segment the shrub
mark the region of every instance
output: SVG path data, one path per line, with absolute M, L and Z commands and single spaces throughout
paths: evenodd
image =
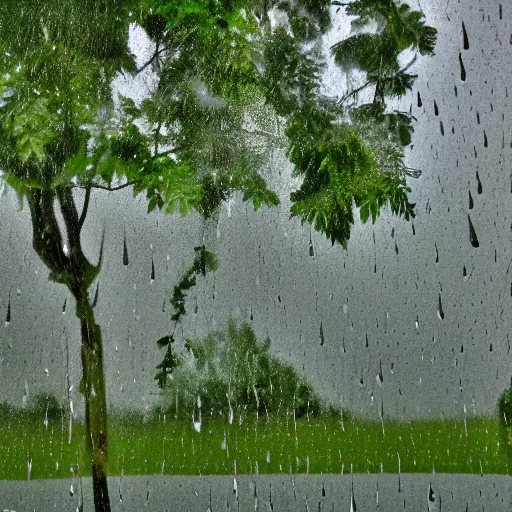
M 38 393 L 31 401 L 30 405 L 30 409 L 35 415 L 41 416 L 48 417 L 49 420 L 60 419 L 61 417 L 63 407 L 57 399 L 53 394 L 45 393 Z
M 197 411 L 199 396 L 203 418 L 207 415 L 229 414 L 230 405 L 235 413 L 249 412 L 263 414 L 279 415 L 293 412 L 294 406 L 296 416 L 317 415 L 322 412 L 321 401 L 307 381 L 299 377 L 293 367 L 283 363 L 269 353 L 271 342 L 268 338 L 262 343 L 258 341 L 252 328 L 246 322 L 238 327 L 233 321 L 229 321 L 226 332 L 216 332 L 199 341 L 187 339 L 184 353 L 177 359 L 178 363 L 172 371 L 167 385 L 168 393 L 168 411 L 176 413 L 176 396 L 177 398 L 177 415 L 181 418 L 190 417 L 193 411 Z

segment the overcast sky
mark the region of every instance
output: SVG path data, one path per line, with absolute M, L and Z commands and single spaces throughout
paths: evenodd
M 439 29 L 436 57 L 420 58 L 411 70 L 420 76 L 400 107 L 417 117 L 412 150 L 408 151 L 407 164 L 424 172 L 419 180 L 409 180 L 418 217 L 411 223 L 384 213 L 374 226 L 355 224 L 347 251 L 331 244 L 308 226 L 289 218 L 289 193 L 298 186 L 283 152 L 274 152 L 268 168 L 283 205 L 255 212 L 238 198 L 224 206 L 218 220 L 205 226 L 198 217 L 178 218 L 154 212 L 147 216 L 144 196 L 134 199 L 130 191 L 94 192 L 83 234 L 83 250 L 96 262 L 103 225 L 107 233 L 103 266 L 99 279 L 99 300 L 94 312 L 103 332 L 108 399 L 111 406 L 146 409 L 156 400 L 155 367 L 164 357 L 154 342 L 171 330 L 169 294 L 194 257 L 193 247 L 204 242 L 219 256 L 220 270 L 202 279 L 189 295 L 189 312 L 182 325 L 184 336 L 200 336 L 225 324 L 230 315 L 251 323 L 259 337 L 271 337 L 273 354 L 292 364 L 313 383 L 322 396 L 376 419 L 382 406 L 386 417 L 409 418 L 494 413 L 497 396 L 509 384 L 512 371 L 511 341 L 512 225 L 510 154 L 512 143 L 510 115 L 512 7 L 503 2 L 503 19 L 499 19 L 499 1 L 463 0 L 440 6 L 437 2 L 421 2 L 429 23 Z M 15 194 L 8 190 L 0 199 L 1 274 L 0 311 L 4 316 L 11 301 L 11 323 L 0 327 L 0 387 L 3 399 L 22 405 L 24 396 L 49 389 L 64 400 L 68 352 L 72 398 L 78 411 L 82 402 L 78 389 L 81 369 L 79 329 L 72 298 L 64 286 L 48 281 L 48 271 L 32 249 L 29 207 L 19 210 Z M 131 89 L 120 79 L 116 86 L 124 95 L 152 87 L 150 68 Z M 344 91 L 343 77 L 329 70 L 325 86 L 340 96 Z M 134 37 L 141 63 L 151 53 L 143 39 Z M 478 249 L 470 245 L 468 213 L 481 243 Z M 462 49 L 461 22 L 465 22 L 471 48 Z M 128 246 L 129 266 L 122 265 L 124 235 Z M 459 55 L 468 77 L 462 82 Z M 155 266 L 155 281 L 150 283 L 151 261 Z M 437 313 L 441 296 L 444 320 Z M 320 324 L 326 341 L 320 346 Z M 475 205 L 469 210 L 469 192 Z M 329 36 L 326 47 L 337 40 Z M 477 171 L 482 192 L 478 193 Z M 381 366 L 383 381 L 377 379 Z

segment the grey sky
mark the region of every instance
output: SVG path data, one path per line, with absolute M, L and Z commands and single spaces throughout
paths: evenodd
M 421 2 L 429 23 L 439 30 L 435 58 L 420 58 L 412 70 L 419 75 L 414 88 L 401 105 L 418 119 L 407 164 L 424 172 L 420 179 L 410 181 L 418 212 L 413 224 L 384 213 L 374 226 L 355 224 L 347 251 L 331 244 L 308 226 L 289 218 L 289 192 L 298 185 L 282 152 L 273 152 L 271 165 L 282 206 L 255 213 L 238 198 L 223 208 L 218 221 L 205 228 L 198 217 L 183 219 L 154 212 L 147 216 L 145 198 L 132 199 L 130 190 L 94 193 L 83 235 L 85 253 L 96 262 L 103 225 L 107 230 L 104 265 L 99 278 L 99 299 L 95 312 L 103 330 L 108 398 L 111 406 L 145 408 L 156 400 L 155 367 L 164 356 L 154 342 L 171 329 L 168 295 L 194 257 L 193 247 L 203 241 L 218 254 L 221 269 L 201 280 L 190 294 L 189 312 L 182 325 L 185 336 L 202 336 L 211 329 L 223 326 L 231 314 L 245 321 L 253 315 L 252 325 L 259 337 L 271 336 L 273 353 L 292 364 L 313 383 L 323 396 L 376 419 L 382 404 L 386 417 L 408 418 L 493 413 L 498 395 L 509 384 L 511 375 L 511 227 L 512 221 L 510 159 L 512 136 L 510 116 L 512 5 L 503 4 L 503 19 L 499 20 L 499 1 L 463 1 L 439 6 L 437 2 Z M 31 247 L 30 213 L 27 207 L 18 212 L 16 196 L 10 191 L 0 199 L 0 239 L 2 243 L 0 311 L 4 316 L 11 298 L 11 323 L 0 327 L 0 386 L 3 398 L 20 405 L 27 390 L 30 396 L 43 388 L 65 397 L 66 344 L 69 349 L 71 395 L 76 405 L 83 401 L 77 390 L 80 376 L 79 331 L 72 298 L 63 286 L 48 281 L 48 272 Z M 469 242 L 468 212 L 481 245 L 474 249 Z M 470 50 L 462 50 L 461 29 L 463 19 L 470 39 Z M 129 252 L 129 266 L 122 266 L 124 232 Z M 466 68 L 467 81 L 461 82 L 459 52 Z M 156 280 L 150 284 L 151 258 L 155 264 Z M 332 75 L 328 87 L 336 88 L 340 76 Z M 445 319 L 437 316 L 440 295 Z M 325 345 L 320 347 L 320 323 L 325 336 Z M 474 199 L 474 209 L 468 210 L 469 191 Z M 141 81 L 151 84 L 150 70 Z M 376 379 L 382 364 L 383 382 Z M 477 171 L 483 191 L 478 193 Z M 310 238 L 315 256 L 310 257 Z

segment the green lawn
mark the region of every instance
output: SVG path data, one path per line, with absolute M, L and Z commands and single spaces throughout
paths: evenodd
M 343 431 L 338 417 L 327 416 L 300 420 L 294 425 L 293 417 L 286 419 L 247 418 L 241 426 L 235 421 L 231 426 L 223 419 L 203 421 L 201 432 L 196 432 L 191 422 L 153 420 L 144 423 L 140 417 L 111 417 L 109 423 L 109 475 L 120 475 L 164 474 L 234 474 L 235 459 L 237 473 L 335 473 L 350 472 L 351 464 L 355 473 L 377 472 L 398 473 L 399 463 L 401 472 L 427 472 L 502 474 L 510 473 L 512 464 L 505 450 L 497 419 L 484 417 L 468 419 L 466 429 L 463 420 L 419 421 L 408 423 L 386 421 L 384 436 L 381 423 L 354 419 L 345 421 Z M 69 426 L 61 420 L 52 420 L 45 426 L 43 420 L 29 415 L 2 418 L 0 426 L 0 479 L 27 479 L 27 457 L 32 459 L 31 478 L 64 478 L 79 470 L 81 475 L 90 475 L 84 439 L 84 424 L 73 423 L 72 440 L 68 445 Z

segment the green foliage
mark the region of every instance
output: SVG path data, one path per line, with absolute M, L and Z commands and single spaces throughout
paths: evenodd
M 195 210 L 207 219 L 236 191 L 257 210 L 263 205 L 274 206 L 280 203 L 261 173 L 273 148 L 282 145 L 268 121 L 284 121 L 288 155 L 303 183 L 291 196 L 293 204 L 290 212 L 345 247 L 353 220 L 353 205 L 361 206 L 361 220 L 376 220 L 382 207 L 389 203 L 392 212 L 410 218 L 414 207 L 407 200 L 402 148 L 411 142 L 412 118 L 401 112 L 385 112 L 385 99 L 405 94 L 416 77 L 398 68 L 398 58 L 403 51 L 411 48 L 429 56 L 434 50 L 436 30 L 424 24 L 422 13 L 392 0 L 358 0 L 347 6 L 347 13 L 357 17 L 353 25 L 363 27 L 375 19 L 379 27 L 376 34 L 358 33 L 333 46 L 334 60 L 345 69 L 361 68 L 376 91 L 372 108 L 346 109 L 320 94 L 320 81 L 326 60 L 313 43 L 331 26 L 328 0 L 277 1 L 221 0 L 113 0 L 70 0 L 61 6 L 56 0 L 47 0 L 42 13 L 29 2 L 8 0 L 0 6 L 0 46 L 4 74 L 0 81 L 0 167 L 21 196 L 34 188 L 79 187 L 115 188 L 118 179 L 132 183 L 134 195 L 145 193 L 149 212 L 155 209 L 186 215 Z M 158 88 L 139 105 L 129 97 L 119 96 L 120 109 L 115 110 L 111 94 L 111 82 L 117 72 L 135 73 L 135 64 L 127 45 L 129 22 L 139 21 L 157 45 L 152 61 L 158 74 Z M 271 27 L 269 9 L 276 9 L 284 22 Z M 23 44 L 18 35 L 24 22 L 27 28 Z
M 508 457 L 509 463 L 512 463 L 512 378 L 511 383 L 508 389 L 505 389 L 501 394 L 498 400 L 498 418 L 500 429 L 500 434 Z
M 236 325 L 234 321 L 230 321 L 226 332 L 216 332 L 199 341 L 187 339 L 185 346 L 186 350 L 171 373 L 167 383 L 167 393 L 170 399 L 169 412 L 177 409 L 178 417 L 189 418 L 193 410 L 197 412 L 198 396 L 203 416 L 214 415 L 232 416 L 248 412 L 257 412 L 261 414 L 280 415 L 295 411 L 296 416 L 317 415 L 322 411 L 321 401 L 312 388 L 304 379 L 300 378 L 292 367 L 279 361 L 269 353 L 271 341 L 267 338 L 263 343 L 258 342 L 252 328 L 247 324 Z
M 352 24 L 356 27 L 363 27 L 372 21 L 377 21 L 378 25 L 377 34 L 363 33 L 357 34 L 335 44 L 332 48 L 336 63 L 346 70 L 356 68 L 366 72 L 369 82 L 376 85 L 376 97 L 383 103 L 385 96 L 403 96 L 412 86 L 415 76 L 399 70 L 398 58 L 403 51 L 409 49 L 417 50 L 422 55 L 433 55 L 434 51 L 437 31 L 433 27 L 427 26 L 423 20 L 423 13 L 411 10 L 407 4 L 400 5 L 394 0 L 358 0 L 347 6 L 347 13 L 358 17 Z
M 40 393 L 31 400 L 29 404 L 29 409 L 39 417 L 46 418 L 50 420 L 60 419 L 63 411 L 63 407 L 54 395 L 46 393 Z
M 180 358 L 175 353 L 171 345 L 175 342 L 173 335 L 169 335 L 163 337 L 156 342 L 160 348 L 167 346 L 167 349 L 163 360 L 157 367 L 158 371 L 155 377 L 160 388 L 165 387 L 168 377 L 171 373 L 180 363 Z
M 173 295 L 170 300 L 175 312 L 171 317 L 172 321 L 178 322 L 186 312 L 185 307 L 186 292 L 196 285 L 196 278 L 199 274 L 205 276 L 206 272 L 218 270 L 218 263 L 215 254 L 206 250 L 205 245 L 194 248 L 196 255 L 193 263 L 182 278 L 178 285 L 174 287 Z
M 510 387 L 502 392 L 498 400 L 498 410 L 500 423 L 504 426 L 508 428 L 512 428 L 512 379 Z
M 347 13 L 357 16 L 354 25 L 360 28 L 373 20 L 379 22 L 377 34 L 359 33 L 335 44 L 332 48 L 336 63 L 347 71 L 356 68 L 366 72 L 368 85 L 375 85 L 375 97 L 372 103 L 336 112 L 318 97 L 318 71 L 311 71 L 306 81 L 298 70 L 298 66 L 292 66 L 292 78 L 285 74 L 286 81 L 299 92 L 294 98 L 300 98 L 302 89 L 312 93 L 302 95 L 303 100 L 290 106 L 286 129 L 290 144 L 287 154 L 295 168 L 295 174 L 304 177 L 300 189 L 291 194 L 291 215 L 300 217 L 302 223 L 309 222 L 319 231 L 346 248 L 353 222 L 353 205 L 360 207 L 360 219 L 365 224 L 371 216 L 374 224 L 383 207 L 388 204 L 393 214 L 403 216 L 407 220 L 414 216 L 414 205 L 408 201 L 407 192 L 412 191 L 406 184 L 407 169 L 403 161 L 403 148 L 411 142 L 413 116 L 400 112 L 386 112 L 385 97 L 402 96 L 411 88 L 416 76 L 399 69 L 398 58 L 402 51 L 410 48 L 416 49 L 422 54 L 433 54 L 436 30 L 424 25 L 421 12 L 413 11 L 405 4 L 400 6 L 393 0 L 363 0 L 351 3 L 347 8 Z M 274 84 L 273 90 L 282 95 L 285 86 L 278 87 Z M 284 68 L 285 60 L 278 63 Z M 287 43 L 293 47 L 293 40 Z M 292 53 L 287 47 L 285 53 Z

